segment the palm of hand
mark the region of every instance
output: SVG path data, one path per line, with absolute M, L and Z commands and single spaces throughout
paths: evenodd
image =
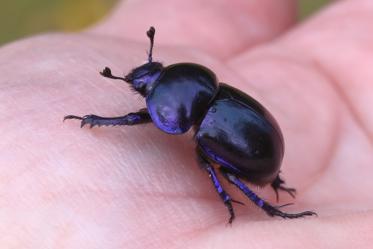
M 245 248 L 249 246 L 261 248 L 286 248 L 299 246 L 317 247 L 339 243 L 336 239 L 346 235 L 343 246 L 359 245 L 366 246 L 373 226 L 371 189 L 373 184 L 371 180 L 373 117 L 369 110 L 373 76 L 370 69 L 373 62 L 369 46 L 371 36 L 364 33 L 373 17 L 367 12 L 373 8 L 367 1 L 341 2 L 305 25 L 297 28 L 273 42 L 248 50 L 255 43 L 273 37 L 291 24 L 291 5 L 276 12 L 283 14 L 266 19 L 271 10 L 245 4 L 236 9 L 224 9 L 225 17 L 220 17 L 221 6 L 212 6 L 213 12 L 195 11 L 196 19 L 184 30 L 167 23 L 167 18 L 159 18 L 149 3 L 144 7 L 141 2 L 125 4 L 112 19 L 88 32 L 75 35 L 48 35 L 16 43 L 3 48 L 0 52 L 1 83 L 2 115 L 1 129 L 4 133 L 1 142 L 2 221 L 0 226 L 5 237 L 0 241 L 3 246 L 62 248 L 172 248 L 179 247 L 202 248 Z M 244 207 L 235 206 L 238 216 L 232 228 L 226 228 L 227 214 L 204 172 L 198 170 L 195 161 L 194 144 L 190 136 L 167 136 L 151 125 L 142 126 L 87 130 L 79 130 L 76 124 L 61 124 L 61 117 L 70 113 L 85 114 L 94 113 L 109 117 L 137 110 L 144 106 L 143 100 L 135 96 L 121 83 L 101 78 L 98 73 L 104 66 L 111 66 L 114 72 L 128 71 L 139 64 L 138 57 L 144 53 L 146 38 L 142 34 L 150 25 L 144 21 L 130 22 L 140 14 L 149 18 L 159 31 L 156 41 L 155 59 L 159 58 L 167 64 L 190 60 L 211 67 L 221 80 L 241 89 L 259 100 L 274 114 L 283 130 L 287 148 L 282 170 L 288 185 L 298 188 L 297 205 L 286 210 L 298 211 L 312 209 L 318 212 L 319 218 L 287 221 L 269 218 L 249 203 Z M 258 13 L 256 28 L 268 29 L 259 33 L 245 33 L 240 31 L 249 24 L 243 22 L 237 26 L 235 15 L 248 15 L 239 12 L 244 10 Z M 193 29 L 206 27 L 198 23 L 204 18 L 214 20 L 202 37 L 193 35 Z M 256 191 L 274 204 L 274 195 L 268 188 Z M 243 196 L 227 186 L 234 199 L 245 200 Z M 181 9 L 174 22 L 181 25 L 185 14 Z M 141 38 L 144 43 L 133 41 L 125 35 Z M 341 21 L 341 14 L 354 18 Z M 281 195 L 282 202 L 289 202 L 288 196 Z M 193 9 L 194 3 L 183 3 Z M 121 35 L 114 37 L 114 33 L 120 31 Z M 167 46 L 180 44 L 186 47 Z M 336 24 L 345 25 L 342 30 Z M 232 34 L 223 36 L 224 31 Z

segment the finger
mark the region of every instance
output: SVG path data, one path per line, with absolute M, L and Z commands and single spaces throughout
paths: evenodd
M 156 27 L 158 33 L 157 42 L 161 44 L 187 46 L 200 49 L 220 58 L 225 58 L 254 45 L 272 39 L 294 24 L 296 19 L 296 0 L 255 0 L 251 1 L 239 0 L 230 1 L 200 0 L 187 1 L 183 0 L 164 0 L 158 1 L 141 0 L 137 1 L 123 1 L 111 17 L 93 30 L 103 34 L 134 39 L 143 42 L 144 31 L 152 25 Z
M 369 1 L 340 1 L 327 9 L 304 25 L 291 32 L 283 38 L 253 51 L 248 51 L 236 57 L 230 61 L 229 65 L 249 83 L 241 86 L 248 91 L 258 93 L 258 97 L 269 109 L 273 111 L 283 129 L 287 145 L 287 149 L 284 165 L 284 173 L 302 168 L 302 174 L 293 174 L 290 182 L 298 182 L 302 184 L 314 182 L 323 174 L 328 166 L 333 165 L 341 172 L 342 167 L 346 170 L 343 179 L 347 180 L 349 175 L 347 160 L 367 172 L 370 152 L 369 140 L 373 134 L 372 117 L 368 110 L 372 95 L 373 74 L 371 70 L 373 64 L 372 47 L 371 43 L 373 36 L 368 27 L 373 20 L 373 4 Z M 353 144 L 353 150 L 346 151 L 340 144 Z M 369 185 L 369 177 L 363 177 L 360 182 Z M 350 157 L 355 158 L 352 162 Z
M 371 110 L 371 103 L 373 83 L 373 74 L 371 70 L 373 63 L 373 54 L 372 45 L 373 33 L 370 32 L 373 19 L 373 5 L 371 1 L 367 0 L 361 1 L 342 1 L 335 4 L 318 16 L 299 28 L 292 32 L 274 46 L 281 46 L 281 50 L 286 51 L 280 56 L 293 60 L 289 57 L 300 58 L 307 63 L 312 62 L 315 69 L 326 78 L 328 82 L 338 93 L 340 99 L 347 103 L 347 107 L 350 113 L 373 144 L 373 116 Z M 249 53 L 238 57 L 231 63 L 241 68 L 241 71 L 245 71 L 254 55 Z M 266 54 L 271 53 L 267 50 Z
M 315 61 L 318 67 L 326 76 L 339 93 L 339 97 L 345 102 L 350 113 L 373 145 L 373 114 L 371 110 L 373 93 L 373 74 L 372 70 L 373 64 L 373 34 L 371 31 L 371 25 L 373 21 L 373 1 L 365 0 L 359 1 L 342 1 L 327 10 L 316 18 L 307 23 L 304 27 L 289 35 L 283 42 L 285 46 L 293 49 L 294 53 L 302 52 L 307 59 Z

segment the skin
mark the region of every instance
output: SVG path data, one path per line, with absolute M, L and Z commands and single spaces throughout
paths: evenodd
M 0 48 L 0 129 L 2 133 L 0 144 L 0 242 L 1 248 L 288 248 L 370 248 L 373 241 L 373 200 L 371 191 L 373 187 L 373 113 L 371 109 L 373 96 L 373 34 L 371 30 L 373 7 L 371 0 L 337 1 L 300 25 L 296 24 L 295 0 L 214 1 L 155 1 L 139 0 L 122 2 L 108 19 L 88 30 L 75 34 L 48 34 L 16 42 Z M 227 226 L 228 215 L 205 172 L 197 168 L 191 134 L 184 136 L 170 136 L 159 131 L 152 124 L 132 127 L 80 129 L 78 121 L 62 122 L 62 117 L 68 114 L 82 115 L 92 113 L 104 116 L 119 116 L 144 107 L 144 101 L 139 95 L 135 96 L 124 83 L 103 78 L 97 72 L 109 65 L 115 74 L 125 73 L 145 61 L 148 42 L 145 32 L 151 24 L 157 28 L 154 58 L 168 64 L 185 61 L 196 62 L 207 66 L 217 73 L 219 79 L 241 89 L 258 100 L 271 111 L 278 121 L 285 137 L 286 148 L 282 171 L 288 186 L 298 188 L 295 205 L 282 209 L 291 212 L 310 210 L 318 212 L 319 217 L 291 220 L 268 217 L 225 181 L 224 186 L 234 199 L 244 201 L 246 206 L 235 205 L 237 217 L 232 226 Z M 276 196 L 269 187 L 258 189 L 254 187 L 257 193 L 274 204 Z M 294 201 L 284 192 L 279 199 L 281 204 Z

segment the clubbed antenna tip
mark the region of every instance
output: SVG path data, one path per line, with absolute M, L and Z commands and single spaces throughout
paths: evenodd
M 148 55 L 148 62 L 151 63 L 152 61 L 152 54 L 154 43 L 155 29 L 152 25 L 147 32 L 148 33 L 146 33 L 148 37 L 150 40 L 150 47 Z

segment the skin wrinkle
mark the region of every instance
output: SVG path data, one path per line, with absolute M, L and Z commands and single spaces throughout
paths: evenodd
M 4 186 L 0 189 L 2 190 L 6 190 L 7 186 L 11 186 L 11 184 L 16 184 L 17 182 L 18 181 L 31 172 L 35 171 L 37 169 L 42 167 L 40 163 L 40 157 L 37 157 L 39 156 L 31 151 L 31 150 L 27 152 L 30 153 L 28 161 L 30 165 L 20 167 L 17 165 L 15 166 L 18 166 L 16 172 L 10 175 L 6 175 L 4 176 L 0 175 L 0 186 L 2 185 Z M 22 143 L 16 145 L 19 150 L 23 150 L 26 151 L 27 147 Z
M 184 233 L 184 231 L 180 231 L 179 234 L 175 234 L 170 235 L 167 233 L 161 235 L 161 237 L 157 238 L 157 240 L 158 242 L 158 239 L 163 241 L 164 242 L 172 244 L 174 243 L 176 238 L 179 238 L 179 235 L 183 235 Z M 173 230 L 176 228 L 177 229 L 173 232 L 176 232 L 176 230 L 179 230 L 178 227 L 182 227 L 186 225 L 182 223 L 178 224 L 179 223 L 172 223 L 172 227 L 169 229 Z M 200 229 L 198 227 L 203 224 L 203 227 L 208 227 L 210 223 L 211 222 L 206 221 L 198 225 L 196 229 Z M 139 241 L 146 240 L 147 234 L 140 237 L 135 241 Z M 144 248 L 146 244 L 144 246 L 144 243 L 141 243 L 142 247 L 140 248 Z M 153 230 L 152 232 L 151 230 L 149 234 L 153 234 Z M 150 244 L 152 244 L 152 248 L 154 246 L 154 242 Z M 162 224 L 162 219 L 161 217 L 160 224 Z M 127 242 L 130 243 L 131 240 Z M 171 247 L 169 248 L 173 248 L 175 247 Z M 164 247 L 163 245 L 162 249 Z M 198 223 L 200 223 L 199 221 Z M 156 227 L 155 229 L 157 229 Z M 162 240 L 166 240 L 164 241 Z M 174 229 L 173 228 L 174 226 Z
M 313 63 L 316 68 L 327 80 L 334 89 L 337 94 L 346 108 L 347 112 L 351 115 L 351 118 L 355 121 L 358 126 L 368 139 L 371 145 L 373 146 L 373 135 L 372 133 L 371 135 L 369 130 L 356 111 L 354 106 L 351 102 L 351 99 L 347 97 L 344 90 L 338 83 L 337 78 L 336 80 L 332 73 L 327 71 L 325 67 L 323 66 L 321 61 L 314 59 L 314 63 Z
M 154 199 L 172 199 L 173 201 L 189 199 L 191 200 L 204 201 L 211 202 L 211 210 L 213 210 L 217 205 L 222 207 L 218 209 L 224 209 L 223 216 L 223 221 L 225 221 L 226 215 L 224 207 L 219 199 L 215 195 L 211 195 L 190 193 L 168 192 L 164 190 L 154 191 L 139 191 L 137 190 L 131 191 L 132 188 L 117 189 L 109 188 L 94 188 L 89 185 L 83 185 L 79 186 L 72 186 L 70 191 L 67 187 L 61 191 L 49 191 L 42 195 L 42 199 L 47 202 L 51 202 L 65 198 L 69 199 L 76 196 L 84 197 L 84 199 L 89 199 L 96 196 L 104 197 L 105 202 L 110 202 L 122 199 L 122 196 L 132 196 L 139 199 L 146 199 L 146 197 Z M 271 220 L 272 218 L 265 216 L 263 212 L 259 208 L 254 205 L 246 205 L 250 212 L 253 211 L 262 219 L 267 220 Z M 242 200 L 245 201 L 244 196 L 240 195 Z M 219 225 L 222 221 L 220 219 L 218 223 Z M 299 201 L 297 206 L 301 206 Z M 253 215 L 252 212 L 249 216 Z
M 183 193 L 178 193 L 161 191 L 157 192 L 145 192 L 129 191 L 126 189 L 98 189 L 92 188 L 88 186 L 73 186 L 72 190 L 54 191 L 49 191 L 42 195 L 43 200 L 50 202 L 66 197 L 69 198 L 73 197 L 75 195 L 79 196 L 86 195 L 90 195 L 94 196 L 98 195 L 101 197 L 105 197 L 104 199 L 107 201 L 120 200 L 124 194 L 128 196 L 129 195 L 141 198 L 148 197 L 164 199 L 171 199 L 175 200 L 179 199 L 183 200 L 187 198 L 192 199 L 202 200 L 214 203 L 214 207 L 217 203 L 221 204 L 220 200 L 209 195 L 197 195 L 190 193 L 185 194 Z M 117 192 L 119 194 L 114 194 Z
M 172 195 L 168 195 L 167 193 L 165 194 L 161 194 L 158 196 L 163 197 L 161 196 L 166 197 L 173 197 L 170 199 L 175 199 L 176 196 L 177 198 L 182 199 L 184 197 L 190 197 L 191 199 L 195 199 L 196 196 L 192 197 L 191 195 L 186 195 L 184 196 L 179 194 L 179 196 L 176 195 L 178 194 Z M 135 196 L 141 197 L 140 198 L 145 196 L 146 198 L 146 193 L 145 195 L 143 194 L 139 194 L 136 192 L 132 194 Z M 99 191 L 100 192 L 95 191 L 95 192 L 97 192 L 95 193 L 100 195 L 103 192 Z M 70 194 L 72 193 L 68 192 L 65 194 L 68 195 L 70 197 L 71 197 Z M 215 200 L 214 198 L 214 202 L 217 202 L 216 198 Z M 61 196 L 54 196 L 56 198 Z M 202 196 L 202 199 L 209 199 L 207 198 L 203 198 Z M 153 197 L 157 197 L 157 195 L 155 196 L 151 196 Z M 155 193 L 151 194 L 151 195 L 155 195 L 153 194 Z M 86 193 L 86 190 L 85 191 Z
M 214 228 L 221 228 L 221 221 L 217 221 L 217 222 L 207 225 L 202 228 L 195 229 L 191 229 L 188 231 L 183 232 L 183 236 L 185 236 L 186 237 L 188 241 L 194 239 L 203 237 L 207 233 Z M 227 223 L 226 222 L 225 227 L 232 227 L 232 224 Z M 182 248 L 186 248 L 184 247 L 179 247 Z

